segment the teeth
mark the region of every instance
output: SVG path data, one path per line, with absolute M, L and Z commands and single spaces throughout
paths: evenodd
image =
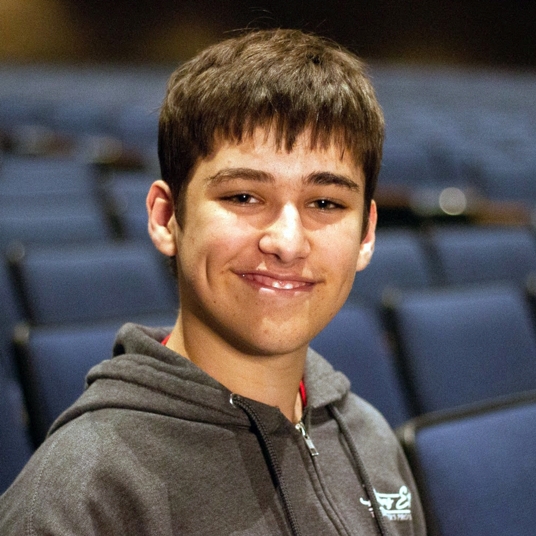
M 290 290 L 298 286 L 300 286 L 299 284 L 295 284 L 291 282 L 279 281 L 274 281 L 271 286 L 274 288 L 276 288 Z
M 286 290 L 290 290 L 303 287 L 308 284 L 304 282 L 296 281 L 275 280 L 272 278 L 258 274 L 244 276 L 271 288 Z

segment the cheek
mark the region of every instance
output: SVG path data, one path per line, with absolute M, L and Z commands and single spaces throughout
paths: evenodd
M 233 216 L 226 217 L 209 214 L 191 220 L 189 225 L 184 234 L 180 246 L 179 253 L 183 269 L 191 273 L 197 273 L 198 278 L 203 272 L 207 277 L 211 272 L 224 270 L 226 265 L 235 257 L 246 250 L 247 246 L 251 247 L 252 241 L 251 229 L 239 223 Z
M 319 246 L 319 250 L 325 259 L 333 268 L 343 272 L 349 271 L 354 273 L 360 249 L 361 233 L 360 225 L 353 225 L 341 226 L 324 235 Z

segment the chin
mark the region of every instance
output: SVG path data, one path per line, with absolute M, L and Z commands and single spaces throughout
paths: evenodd
M 235 348 L 247 355 L 265 357 L 272 357 L 296 353 L 305 352 L 310 341 L 314 337 L 309 334 L 301 336 L 296 336 L 296 334 L 286 334 L 279 331 L 276 333 L 269 333 L 265 332 L 256 337 L 251 331 L 246 338 L 238 338 L 233 341 Z

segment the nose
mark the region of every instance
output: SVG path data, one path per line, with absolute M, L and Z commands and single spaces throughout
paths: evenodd
M 289 203 L 284 205 L 273 221 L 266 227 L 259 242 L 259 248 L 265 253 L 276 256 L 282 263 L 291 263 L 297 259 L 304 258 L 310 253 L 310 243 L 303 225 L 301 216 L 298 209 L 292 204 Z

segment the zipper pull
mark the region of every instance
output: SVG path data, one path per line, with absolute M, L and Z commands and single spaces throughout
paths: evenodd
M 302 421 L 301 421 L 295 425 L 296 429 L 300 432 L 312 457 L 318 456 L 319 453 L 314 444 L 312 440 L 308 434 Z

